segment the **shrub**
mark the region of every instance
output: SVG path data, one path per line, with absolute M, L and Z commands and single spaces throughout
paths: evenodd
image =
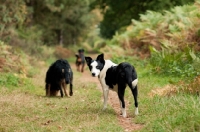
M 55 48 L 55 52 L 54 53 L 56 57 L 60 59 L 61 58 L 67 58 L 72 55 L 71 51 L 66 48 L 64 48 L 61 46 L 56 46 Z
M 194 77 L 200 74 L 200 71 L 198 67 L 200 63 L 200 58 L 195 54 L 193 50 L 189 48 L 185 48 L 185 50 L 183 51 L 174 51 L 163 47 L 161 51 L 157 51 L 155 48 L 151 47 L 150 50 L 151 50 L 151 54 L 150 63 L 153 67 L 152 70 L 156 73 L 168 75 L 184 77 Z
M 19 84 L 19 78 L 16 76 L 12 74 L 8 73 L 9 74 L 1 74 L 2 77 L 0 79 L 0 86 L 10 87 L 11 86 L 18 86 Z
M 26 18 L 27 14 L 27 9 L 24 0 L 11 0 L 7 1 L 0 1 L 0 36 L 1 40 L 7 40 L 8 37 L 9 39 L 11 33 L 10 29 L 17 26 L 21 26 L 24 22 Z
M 111 42 L 114 45 L 119 45 L 125 49 L 131 49 L 132 54 L 136 54 L 142 57 L 142 58 L 151 56 L 150 55 L 149 46 L 151 46 L 157 49 L 157 50 L 161 50 L 162 48 L 162 43 L 165 41 L 169 41 L 169 43 L 175 50 L 178 49 L 183 49 L 189 45 L 190 47 L 194 46 L 195 51 L 200 51 L 199 42 L 199 27 L 200 23 L 199 6 L 200 6 L 199 2 L 194 3 L 196 4 L 191 5 L 177 6 L 168 11 L 165 11 L 162 13 L 152 11 L 148 11 L 144 14 L 140 14 L 140 20 L 136 20 L 132 19 L 132 25 L 128 26 L 125 32 L 117 33 L 113 38 Z
M 188 82 L 190 83 L 183 82 L 183 81 L 179 83 L 179 92 L 182 92 L 196 95 L 200 95 L 200 86 L 199 88 L 200 84 L 200 76 L 195 77 L 192 81 Z

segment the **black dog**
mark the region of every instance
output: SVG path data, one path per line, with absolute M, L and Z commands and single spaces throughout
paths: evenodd
M 78 52 L 78 54 L 75 54 L 76 58 L 76 63 L 77 71 L 84 72 L 85 60 L 84 53 L 84 49 L 79 49 Z
M 69 96 L 66 88 L 66 84 L 70 84 L 70 96 L 74 95 L 73 94 L 73 83 L 72 85 L 73 77 L 73 73 L 71 68 L 67 60 L 60 59 L 56 61 L 49 67 L 49 68 L 46 74 L 46 80 L 45 78 L 46 86 L 46 96 L 55 96 L 58 91 L 60 90 L 61 97 L 63 97 L 63 91 L 64 89 L 65 96 Z
M 93 77 L 98 77 L 102 87 L 104 98 L 104 105 L 103 109 L 105 109 L 107 106 L 108 94 L 109 90 L 117 91 L 119 99 L 120 100 L 122 116 L 125 117 L 127 116 L 125 106 L 124 96 L 125 90 L 127 83 L 130 88 L 134 97 L 135 103 L 135 107 L 136 107 L 135 111 L 135 115 L 139 114 L 138 113 L 138 103 L 137 99 L 138 93 L 137 86 L 138 80 L 136 71 L 134 67 L 130 64 L 126 62 L 123 62 L 119 64 L 116 64 L 109 60 L 104 60 L 104 54 L 99 54 L 101 55 L 98 55 L 96 60 L 94 60 L 90 57 L 85 57 L 87 64 L 90 70 Z

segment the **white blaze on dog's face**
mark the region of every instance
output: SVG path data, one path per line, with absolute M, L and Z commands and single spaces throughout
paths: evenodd
M 90 66 L 91 66 L 91 70 L 92 76 L 96 77 L 97 76 L 100 74 L 100 66 L 98 66 L 98 62 L 97 61 L 93 61 Z
M 90 70 L 93 77 L 95 77 L 99 75 L 105 64 L 104 55 L 102 54 L 98 56 L 96 60 L 92 60 L 92 58 L 90 57 L 85 57 L 85 59 Z

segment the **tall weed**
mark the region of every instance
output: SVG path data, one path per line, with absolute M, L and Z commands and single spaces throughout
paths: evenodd
M 175 51 L 162 47 L 162 50 L 160 51 L 156 50 L 155 48 L 151 47 L 150 50 L 151 50 L 151 54 L 150 63 L 153 67 L 153 71 L 156 73 L 168 75 L 184 77 L 188 77 L 192 78 L 200 74 L 200 70 L 199 70 L 198 66 L 200 63 L 200 59 L 197 55 L 193 50 L 189 48 L 185 48 L 185 50 L 183 51 Z

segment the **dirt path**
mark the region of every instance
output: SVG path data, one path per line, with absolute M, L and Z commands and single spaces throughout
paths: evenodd
M 123 128 L 125 132 L 128 132 L 141 129 L 144 126 L 141 124 L 136 124 L 131 120 L 135 117 L 132 117 L 129 115 L 128 108 L 130 104 L 134 104 L 132 103 L 130 103 L 126 100 L 125 100 L 128 117 L 126 118 L 122 118 L 124 117 L 120 116 L 120 108 L 119 101 L 115 101 L 118 100 L 119 100 L 116 92 L 110 91 L 109 90 L 108 105 L 110 105 L 112 107 L 117 114 L 116 113 L 119 123 L 119 125 Z M 96 78 L 92 77 L 87 67 L 85 65 L 85 69 L 84 73 L 81 74 L 81 76 L 76 76 L 74 77 L 83 83 L 87 82 L 87 83 L 91 82 L 92 83 L 96 83 L 98 89 L 102 92 L 102 89 L 99 81 L 97 77 Z M 46 73 L 48 67 L 46 67 L 44 63 L 41 63 L 41 68 L 43 72 L 40 73 L 42 78 L 43 77 Z M 41 85 L 42 88 L 44 86 L 43 82 L 41 83 L 40 79 L 36 78 L 32 80 L 34 81 L 33 82 L 38 85 Z M 72 70 L 75 72 L 76 68 L 75 64 L 71 63 Z M 103 100 L 103 93 L 102 95 L 102 102 Z M 133 113 L 135 112 L 133 111 L 132 111 Z M 103 102 L 102 103 L 103 105 Z
M 120 116 L 120 108 L 119 101 L 115 101 L 118 100 L 119 100 L 117 95 L 116 92 L 110 91 L 109 90 L 108 104 L 114 109 L 117 114 L 117 116 L 119 123 L 119 124 L 125 129 L 123 130 L 127 132 L 141 129 L 144 126 L 140 124 L 134 124 L 136 123 L 132 122 L 132 118 L 133 118 L 135 117 L 130 117 L 129 114 L 127 118 L 122 118 L 124 117 Z M 82 75 L 82 76 L 80 80 L 80 81 L 84 83 L 87 82 L 87 83 L 90 82 L 95 83 L 97 84 L 97 88 L 101 91 L 102 91 L 102 89 L 99 81 L 97 77 L 96 78 L 92 77 L 88 69 L 89 68 L 84 68 L 86 69 Z M 125 100 L 126 104 L 126 108 L 128 112 L 129 103 L 130 104 L 129 102 Z M 73 70 L 77 69 L 76 68 L 75 65 L 71 65 Z M 103 99 L 103 93 L 102 95 L 102 101 Z

